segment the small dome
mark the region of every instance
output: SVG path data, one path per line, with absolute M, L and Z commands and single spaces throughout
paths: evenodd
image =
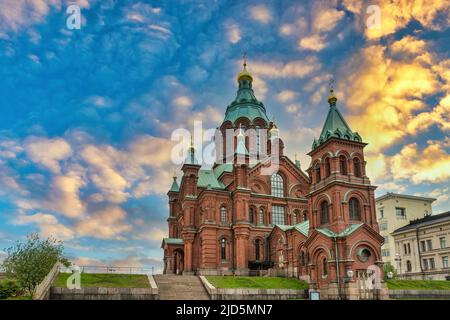
M 250 80 L 254 80 L 253 79 L 251 75 L 248 71 L 244 70 L 240 72 L 237 77 L 237 79 L 238 83 L 241 79 L 242 78 L 246 77 L 250 79 Z

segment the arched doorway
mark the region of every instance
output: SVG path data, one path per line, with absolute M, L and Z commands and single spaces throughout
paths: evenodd
M 174 263 L 173 266 L 173 273 L 176 274 L 182 274 L 184 269 L 184 253 L 182 249 L 175 249 L 173 255 L 174 255 L 173 258 Z

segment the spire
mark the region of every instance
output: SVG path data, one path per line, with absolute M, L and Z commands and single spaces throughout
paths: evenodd
M 333 88 L 334 83 L 334 79 L 332 77 L 329 82 L 330 92 L 330 96 L 329 94 L 328 100 L 330 107 L 335 106 L 336 106 L 337 99 L 334 94 L 334 86 Z
M 196 159 L 195 156 L 195 150 L 192 137 L 191 135 L 191 140 L 189 149 L 188 150 L 187 156 L 185 162 L 185 164 L 198 164 Z
M 174 192 L 179 192 L 179 186 L 177 182 L 177 178 L 174 170 L 173 180 L 172 185 L 169 191 Z
M 301 168 L 301 164 L 299 160 L 297 158 L 297 153 L 295 153 L 295 164 L 297 168 L 298 166 L 299 170 Z
M 360 142 L 362 140 L 358 133 L 352 131 L 342 115 L 339 111 L 336 105 L 337 99 L 334 94 L 334 90 L 333 85 L 334 81 L 332 78 L 330 81 L 330 95 L 328 100 L 330 107 L 329 111 L 322 130 L 320 136 L 318 140 L 315 139 L 313 143 L 313 149 L 317 148 L 320 145 L 332 137 Z
M 275 123 L 275 117 L 273 117 L 272 124 L 272 128 L 270 130 L 270 137 L 271 139 L 278 138 L 279 136 L 279 131 Z

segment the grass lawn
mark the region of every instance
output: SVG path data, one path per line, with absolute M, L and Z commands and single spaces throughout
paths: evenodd
M 388 288 L 392 290 L 450 290 L 450 281 L 440 280 L 391 280 L 386 281 Z
M 308 285 L 306 282 L 296 279 L 292 278 L 270 277 L 257 277 L 235 276 L 207 276 L 208 281 L 217 288 L 245 288 L 268 289 L 295 289 L 299 290 L 308 289 Z
M 127 288 L 149 288 L 150 286 L 147 275 L 138 275 L 116 274 L 99 274 L 81 273 L 81 287 L 104 287 Z M 53 284 L 54 287 L 66 287 L 66 282 L 68 278 L 71 274 L 61 272 Z

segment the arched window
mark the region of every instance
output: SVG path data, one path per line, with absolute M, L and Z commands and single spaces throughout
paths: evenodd
M 361 215 L 360 214 L 360 208 L 358 199 L 354 198 L 351 198 L 349 202 L 349 206 L 350 218 L 352 220 L 360 220 Z
M 260 241 L 261 240 L 257 239 L 255 241 L 255 260 L 258 261 L 260 260 Z
M 298 223 L 299 223 L 298 218 L 298 210 L 294 210 L 293 215 L 293 223 L 294 225 Z
M 412 270 L 412 265 L 410 260 L 407 260 L 406 263 L 407 268 L 407 272 L 411 272 Z
M 325 278 L 328 274 L 328 268 L 327 259 L 325 258 L 323 258 L 322 263 L 323 271 L 323 275 Z
M 355 157 L 353 160 L 354 171 L 354 175 L 357 177 L 361 177 L 361 164 L 359 158 Z
M 342 154 L 339 158 L 340 168 L 340 174 L 343 175 L 347 175 L 347 160 L 345 156 L 343 155 Z
M 331 171 L 330 158 L 327 157 L 325 160 L 325 176 L 328 177 L 331 175 Z
M 259 211 L 259 223 L 260 225 L 264 225 L 264 211 L 261 207 Z
M 319 182 L 321 179 L 320 165 L 318 162 L 315 167 L 316 182 Z
M 404 251 L 405 256 L 408 252 L 407 251 L 407 245 L 405 244 L 403 244 L 404 250 Z
M 220 210 L 220 214 L 221 222 L 222 224 L 226 224 L 227 222 L 227 216 L 226 207 L 224 206 L 222 206 Z
M 307 214 L 306 210 L 304 213 L 303 211 L 303 218 L 302 216 L 303 219 L 302 220 L 303 222 L 308 220 Z
M 252 224 L 254 224 L 255 221 L 254 216 L 254 209 L 252 208 L 250 208 L 249 217 L 249 222 Z
M 306 260 L 304 251 L 302 251 L 300 255 L 300 258 L 301 266 L 305 266 L 306 264 Z
M 271 176 L 271 183 L 272 195 L 276 197 L 282 197 L 284 196 L 283 179 L 279 174 L 275 173 Z
M 329 206 L 327 202 L 325 201 L 324 200 L 321 204 L 321 223 L 324 224 L 329 222 Z
M 221 258 L 222 260 L 226 260 L 227 257 L 226 252 L 226 239 L 224 238 L 222 238 L 220 243 L 221 247 Z

